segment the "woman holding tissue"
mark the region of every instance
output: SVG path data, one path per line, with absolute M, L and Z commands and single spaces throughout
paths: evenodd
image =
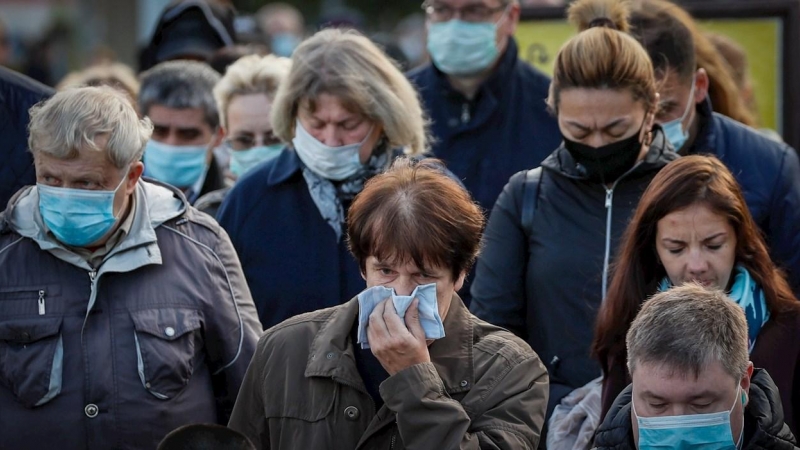
M 354 31 L 326 29 L 306 40 L 293 53 L 291 70 L 281 83 L 271 108 L 272 132 L 281 141 L 290 143 L 288 149 L 271 161 L 257 167 L 237 183 L 220 208 L 217 219 L 230 236 L 239 256 L 263 326 L 267 328 L 297 314 L 344 303 L 362 290 L 362 281 L 357 263 L 348 252 L 345 240 L 344 220 L 355 195 L 359 193 L 368 179 L 385 170 L 397 155 L 421 155 L 427 147 L 426 121 L 415 90 L 390 59 L 367 38 Z
M 456 293 L 478 254 L 484 218 L 469 194 L 434 160 L 413 161 L 402 157 L 387 171 L 370 179 L 349 210 L 347 234 L 349 246 L 368 288 L 345 304 L 292 318 L 264 332 L 243 383 L 229 426 L 246 435 L 260 449 L 328 448 L 424 448 L 441 449 L 466 448 L 537 449 L 547 401 L 548 376 L 540 359 L 523 340 L 470 314 Z

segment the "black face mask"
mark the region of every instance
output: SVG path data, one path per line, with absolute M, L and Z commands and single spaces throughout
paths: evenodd
M 612 183 L 633 167 L 641 151 L 642 144 L 639 138 L 641 130 L 628 138 L 599 147 L 592 147 L 569 139 L 563 136 L 565 147 L 579 165 L 579 169 L 591 181 L 606 184 Z

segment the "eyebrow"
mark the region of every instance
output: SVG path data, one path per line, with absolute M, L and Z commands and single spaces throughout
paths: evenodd
M 608 123 L 604 126 L 599 128 L 601 130 L 607 130 L 616 127 L 628 119 L 623 117 L 624 118 L 618 118 Z M 582 130 L 583 131 L 589 131 L 593 128 L 586 126 L 579 122 L 572 120 L 567 120 L 566 123 Z
M 705 238 L 701 240 L 704 242 L 711 241 L 719 237 L 724 236 L 728 233 L 724 231 L 723 231 L 721 232 L 720 232 Z M 662 242 L 683 243 L 685 243 L 685 241 L 678 239 L 667 237 L 663 238 L 662 237 Z

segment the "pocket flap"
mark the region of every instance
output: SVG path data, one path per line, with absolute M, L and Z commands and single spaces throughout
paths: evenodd
M 138 332 L 144 332 L 167 341 L 171 341 L 179 338 L 185 334 L 200 328 L 200 318 L 198 310 L 177 308 L 169 308 L 165 309 L 149 309 L 129 312 L 134 323 L 135 330 Z
M 12 321 L 4 321 L 0 322 L 0 340 L 22 344 L 28 344 L 58 334 L 62 323 L 63 317 L 50 317 L 47 318 L 16 319 Z

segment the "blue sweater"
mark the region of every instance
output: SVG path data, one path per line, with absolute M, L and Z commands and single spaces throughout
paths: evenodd
M 240 179 L 221 205 L 217 219 L 230 236 L 238 254 L 262 324 L 265 329 L 295 315 L 347 302 L 365 287 L 357 262 L 348 251 L 345 239 L 338 242 L 333 230 L 321 216 L 309 193 L 302 171 L 302 164 L 294 151 L 287 149 L 276 158 L 257 167 Z
M 550 80 L 546 76 L 518 58 L 518 47 L 512 38 L 493 75 L 482 85 L 472 101 L 453 89 L 445 75 L 431 64 L 411 72 L 408 76 L 418 88 L 425 107 L 433 121 L 432 130 L 435 140 L 432 149 L 434 155 L 444 161 L 449 169 L 459 178 L 485 211 L 490 211 L 503 188 L 514 173 L 539 166 L 542 161 L 560 145 L 561 135 L 556 120 L 545 110 Z

